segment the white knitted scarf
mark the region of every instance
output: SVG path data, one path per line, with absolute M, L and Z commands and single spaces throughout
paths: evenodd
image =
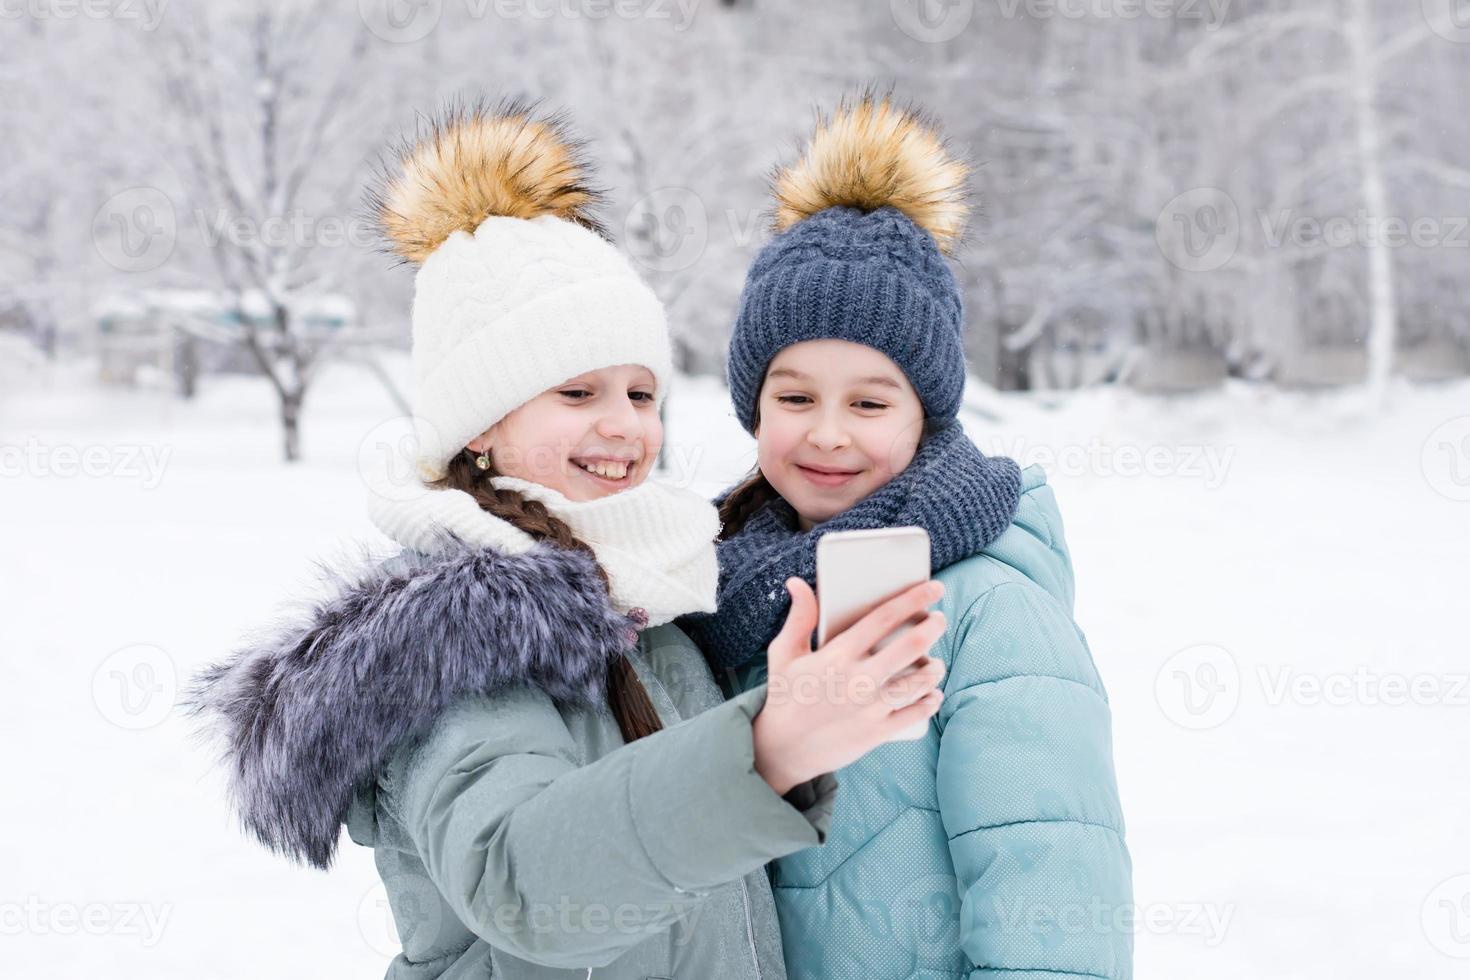
M 591 548 L 610 579 L 612 604 L 622 614 L 638 606 L 647 613 L 650 628 L 690 612 L 715 611 L 719 568 L 715 540 L 721 527 L 716 507 L 701 495 L 652 478 L 632 488 L 589 501 L 573 501 L 545 485 L 509 476 L 494 476 L 491 481 L 497 488 L 514 490 L 539 501 Z M 493 548 L 507 554 L 523 553 L 538 543 L 531 535 L 481 508 L 472 496 L 460 490 L 432 488 L 414 480 L 408 485 L 375 486 L 369 496 L 369 515 L 374 524 L 398 544 L 430 554 L 442 546 L 441 531 L 451 530 L 472 547 Z

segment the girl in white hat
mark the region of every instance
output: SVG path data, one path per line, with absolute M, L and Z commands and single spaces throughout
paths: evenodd
M 939 599 L 935 582 L 911 589 L 820 650 L 810 650 L 816 607 L 809 587 L 792 583 L 793 612 L 770 651 L 771 681 L 724 703 L 701 654 L 672 619 L 715 607 L 717 511 L 696 494 L 648 478 L 663 437 L 658 413 L 672 373 L 661 305 L 600 232 L 586 166 L 561 122 L 516 103 L 447 111 L 403 151 L 372 202 L 394 251 L 417 264 L 413 321 L 418 477 L 406 486 L 380 480 L 370 494 L 372 518 L 404 551 L 347 579 L 304 617 L 250 644 L 197 678 L 188 700 L 223 733 L 234 801 L 245 826 L 272 850 L 325 869 L 344 823 L 353 841 L 373 848 L 402 944 L 388 977 L 784 978 L 777 920 L 764 864 L 824 840 L 837 787 L 831 773 L 937 711 L 939 667 L 924 654 L 945 625 L 937 612 L 873 657 L 869 648 L 892 628 Z M 922 669 L 900 680 L 893 676 L 915 661 Z

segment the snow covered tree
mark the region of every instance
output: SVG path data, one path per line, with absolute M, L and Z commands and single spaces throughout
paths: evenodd
M 384 126 L 360 67 L 371 38 L 359 20 L 335 16 L 329 3 L 265 5 L 252 9 L 195 11 L 173 19 L 149 44 L 168 111 L 162 132 L 168 149 L 182 164 L 188 212 L 197 219 L 198 247 L 211 266 L 199 273 L 222 289 L 240 312 L 236 342 L 243 344 L 277 395 L 285 460 L 300 459 L 300 416 L 313 377 L 330 352 L 331 341 L 310 330 L 302 306 L 345 286 L 364 272 L 363 261 L 370 255 L 371 235 L 358 203 L 371 147 Z M 182 329 L 203 329 L 199 324 L 180 322 Z

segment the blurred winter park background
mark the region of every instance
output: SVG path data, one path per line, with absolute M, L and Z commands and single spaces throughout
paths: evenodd
M 247 841 L 223 805 L 223 778 L 176 709 L 180 684 L 313 579 L 313 559 L 377 537 L 365 518 L 362 473 L 406 435 L 409 271 L 377 252 L 361 196 L 386 144 L 448 95 L 522 93 L 568 107 L 601 163 L 615 236 L 668 305 L 682 376 L 667 406 L 663 476 L 712 495 L 750 469 L 755 449 L 733 418 L 720 377 L 725 340 L 747 264 L 767 237 L 765 173 L 793 155 L 817 107 L 868 81 L 929 107 L 975 167 L 972 241 L 959 257 L 972 370 L 963 421 L 981 448 L 1045 466 L 1057 491 L 1078 574 L 1076 614 L 1111 696 L 1117 766 L 1134 863 L 1139 978 L 1451 978 L 1470 972 L 1470 665 L 1465 638 L 1470 578 L 1470 141 L 1470 2 L 1448 0 L 394 0 L 265 6 L 132 0 L 0 0 L 0 533 L 1 720 L 11 785 L 0 852 L 0 959 L 7 975 L 43 977 L 377 977 L 397 947 L 371 854 L 348 843 L 331 875 L 296 869 Z

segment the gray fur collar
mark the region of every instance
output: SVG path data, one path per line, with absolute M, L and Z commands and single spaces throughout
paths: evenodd
M 349 575 L 321 566 L 332 586 L 328 597 L 312 604 L 303 617 L 277 626 L 194 677 L 185 695 L 184 710 L 223 740 L 232 801 L 245 828 L 274 851 L 325 870 L 332 862 L 340 829 L 357 786 L 371 779 L 399 740 L 423 732 L 446 706 L 464 696 L 517 684 L 537 685 L 559 703 L 604 704 L 607 667 L 635 643 L 641 618 L 616 612 L 589 556 L 543 543 L 516 555 L 472 548 L 450 533 L 443 551 L 430 556 L 412 550 Z

